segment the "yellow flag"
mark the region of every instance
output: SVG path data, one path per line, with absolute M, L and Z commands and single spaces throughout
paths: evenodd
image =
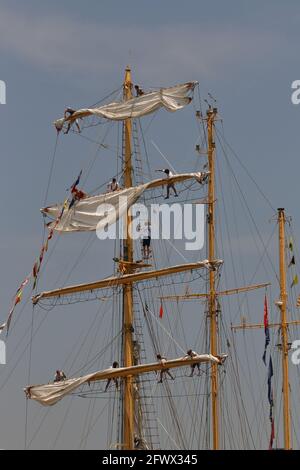
M 297 274 L 296 274 L 292 282 L 291 287 L 291 288 L 296 285 L 298 284 L 298 278 Z

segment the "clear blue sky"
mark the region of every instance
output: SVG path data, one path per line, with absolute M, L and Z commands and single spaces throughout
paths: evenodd
M 0 78 L 7 84 L 7 104 L 0 107 L 1 162 L 0 183 L 1 191 L 0 208 L 2 216 L 0 244 L 1 269 L 0 273 L 1 321 L 5 319 L 16 286 L 31 268 L 40 246 L 42 223 L 39 209 L 43 203 L 55 137 L 52 121 L 61 115 L 65 105 L 81 107 L 95 102 L 121 85 L 125 66 L 131 64 L 135 81 L 145 87 L 170 85 L 188 80 L 199 80 L 202 94 L 210 92 L 218 98 L 219 106 L 228 138 L 274 206 L 283 206 L 294 218 L 297 231 L 300 227 L 299 204 L 299 180 L 300 108 L 291 104 L 291 82 L 300 78 L 299 63 L 299 41 L 300 5 L 296 1 L 259 0 L 195 1 L 113 1 L 108 2 L 68 0 L 20 1 L 2 0 L 0 7 L 0 51 L 1 57 Z M 24 361 L 1 395 L 0 448 L 21 446 L 24 432 L 18 426 L 19 415 L 25 416 L 21 388 L 27 381 Z M 60 151 L 49 195 L 50 202 L 63 199 L 66 188 L 77 174 L 84 156 L 85 147 L 71 136 Z M 177 170 L 188 170 L 180 152 L 187 145 L 179 118 L 172 123 L 164 116 L 167 134 L 158 125 L 154 127 L 152 136 L 169 155 L 173 155 Z M 91 254 L 86 265 L 76 276 L 78 281 L 108 274 L 110 257 L 102 250 L 98 268 Z M 98 165 L 93 182 L 103 183 L 102 170 L 106 178 L 115 173 L 115 160 Z M 73 237 L 50 270 L 52 282 L 63 256 L 71 256 L 75 241 Z M 56 335 L 55 328 L 48 319 L 49 335 Z M 8 349 L 8 356 L 15 345 L 13 336 Z M 0 366 L 0 378 L 6 374 L 4 366 Z M 67 328 L 68 323 L 63 319 L 60 329 Z M 264 220 L 273 215 L 264 210 Z M 152 147 L 153 159 L 159 158 Z M 45 437 L 40 445 L 48 445 Z M 253 212 L 261 209 L 253 205 Z M 30 308 L 26 312 L 28 323 Z M 183 139 L 179 143 L 175 135 Z

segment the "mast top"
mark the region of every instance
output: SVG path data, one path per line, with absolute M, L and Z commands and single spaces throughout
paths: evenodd
M 129 66 L 127 66 L 125 70 L 125 74 L 123 86 L 124 92 L 124 97 L 125 101 L 131 99 L 132 97 L 132 85 L 133 87 L 131 76 L 131 70 Z
M 218 111 L 217 107 L 211 107 L 211 105 L 209 105 L 209 108 L 207 110 L 207 115 L 214 114 L 216 115 L 218 112 Z

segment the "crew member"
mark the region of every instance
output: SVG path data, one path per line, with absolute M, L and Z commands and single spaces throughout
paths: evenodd
M 163 377 L 166 373 L 172 380 L 176 380 L 175 379 L 170 372 L 169 369 L 161 369 L 160 372 L 160 381 L 159 379 L 158 383 L 162 383 L 163 379 Z M 162 356 L 159 354 L 157 354 L 156 357 L 159 362 L 164 365 L 166 361 L 166 357 Z
M 112 379 L 113 380 L 116 386 L 117 391 L 118 389 L 118 380 L 115 376 L 113 379 L 109 378 L 107 381 L 105 389 L 105 393 L 106 392 L 111 382 L 111 381 Z M 119 363 L 116 361 L 114 361 L 112 367 L 111 365 L 110 369 L 116 368 L 119 368 Z

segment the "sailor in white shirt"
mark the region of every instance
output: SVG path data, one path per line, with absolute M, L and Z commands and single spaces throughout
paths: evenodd
M 169 199 L 170 193 L 170 189 L 172 189 L 175 195 L 175 197 L 178 197 L 178 194 L 175 187 L 174 183 L 171 183 L 167 185 L 167 194 L 165 198 L 165 199 Z M 167 179 L 168 179 L 173 176 L 174 176 L 172 172 L 167 168 L 166 169 L 160 170 L 155 170 L 158 171 L 165 173 Z
M 170 372 L 168 368 L 164 369 L 163 368 L 160 372 L 160 378 L 158 382 L 158 383 L 162 383 L 163 381 L 163 377 L 166 373 L 172 380 L 176 380 L 175 379 Z M 159 354 L 156 355 L 158 362 L 159 362 L 164 365 L 166 361 L 166 357 L 162 356 Z
M 151 248 L 150 249 L 151 241 L 151 225 L 150 221 L 146 221 L 144 225 L 144 227 L 140 228 L 142 235 L 143 243 L 142 241 L 143 257 L 145 259 L 149 259 Z
M 191 372 L 190 377 L 193 377 L 196 366 L 197 367 L 199 376 L 201 372 L 200 369 L 200 363 L 193 363 L 195 364 L 191 364 Z M 190 349 L 187 352 L 186 358 L 190 357 L 191 358 L 197 357 L 199 355 L 196 352 Z
M 113 192 L 119 190 L 119 185 L 116 179 L 117 178 L 112 178 L 112 180 L 108 185 L 108 190 L 109 192 Z

